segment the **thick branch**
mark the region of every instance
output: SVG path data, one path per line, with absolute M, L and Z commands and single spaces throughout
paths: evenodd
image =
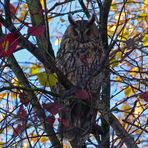
M 60 148 L 60 143 L 56 136 L 55 131 L 54 133 L 53 127 L 51 127 L 48 123 L 47 121 L 46 123 L 46 116 L 44 111 L 38 100 L 38 99 L 34 93 L 30 91 L 24 91 L 24 92 L 27 97 L 26 99 L 28 99 L 32 105 L 34 109 L 41 121 L 42 125 L 44 128 L 53 146 L 55 146 L 55 148 Z M 8 59 L 8 63 L 10 66 L 10 67 L 15 74 L 17 78 L 18 79 L 20 84 L 24 87 L 32 89 L 31 88 L 31 87 L 21 68 L 20 67 L 17 62 L 13 55 L 11 55 Z
M 118 137 L 122 139 L 125 143 L 128 148 L 135 147 L 133 148 L 138 148 L 138 147 L 135 141 L 134 140 L 134 139 L 122 126 L 119 121 L 110 111 L 103 101 L 97 101 L 94 105 L 99 111 L 100 112 L 102 116 L 108 124 L 109 126 L 110 124 L 115 131 Z
M 8 24 L 6 20 L 1 16 L 0 17 L 0 22 L 11 32 L 15 32 L 18 38 L 18 40 L 21 46 L 28 50 L 30 52 L 42 63 L 43 63 L 43 64 L 45 68 L 57 73 L 59 81 L 63 86 L 67 89 L 71 88 L 73 85 L 71 83 L 64 75 L 56 66 L 54 58 L 49 54 L 47 54 L 47 52 L 43 50 L 39 50 L 37 47 L 24 37 L 22 35 L 14 26 L 13 24 Z

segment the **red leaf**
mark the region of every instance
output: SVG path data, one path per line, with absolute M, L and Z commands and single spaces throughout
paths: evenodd
M 18 112 L 18 117 L 19 115 L 20 119 L 24 121 L 25 119 L 26 121 L 27 113 L 23 106 L 20 106 L 20 108 Z
M 45 31 L 45 26 L 43 25 L 38 25 L 40 26 L 33 27 L 29 27 L 28 29 L 28 33 L 33 36 L 38 36 L 36 37 L 43 35 L 43 34 Z
M 14 128 L 13 135 L 14 136 L 16 137 L 17 136 L 23 132 L 24 128 L 25 127 L 21 124 L 18 124 L 16 128 Z
M 76 98 L 89 101 L 90 99 L 90 94 L 85 90 L 77 90 L 75 93 Z
M 60 111 L 63 107 L 63 105 L 56 103 L 46 103 L 48 104 L 43 104 L 43 107 L 52 114 L 54 115 L 58 113 L 59 111 L 60 113 Z
M 65 128 L 68 128 L 69 126 L 69 124 L 67 120 L 65 119 L 63 119 L 59 118 L 58 121 L 62 123 Z
M 148 101 L 148 91 L 146 92 L 144 92 L 140 94 L 140 98 L 144 99 L 147 103 Z
M 4 36 L 2 40 L 0 42 L 0 57 L 5 57 L 11 55 L 15 50 L 18 44 L 17 38 L 15 33 L 9 33 L 8 35 Z
M 54 126 L 53 125 L 55 121 L 55 117 L 53 116 L 48 116 L 46 120 L 49 124 L 50 126 Z
M 12 3 L 11 5 L 10 3 L 10 12 L 14 15 L 15 14 L 17 10 Z
M 26 106 L 29 104 L 29 100 L 28 100 L 24 98 L 24 94 L 22 92 L 19 96 L 20 100 L 21 103 Z

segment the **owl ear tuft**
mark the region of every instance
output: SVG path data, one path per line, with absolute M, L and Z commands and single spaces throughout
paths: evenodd
M 71 25 L 77 25 L 76 21 L 74 20 L 71 14 L 69 14 L 68 17 L 68 19 Z
M 88 25 L 92 25 L 95 21 L 95 14 L 93 14 L 88 20 Z

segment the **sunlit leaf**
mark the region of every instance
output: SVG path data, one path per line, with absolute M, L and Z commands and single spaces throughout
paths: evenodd
M 19 82 L 17 78 L 15 76 L 13 79 L 12 77 L 11 83 L 15 86 L 19 86 Z
M 113 68 L 117 66 L 118 66 L 119 62 L 119 61 L 114 58 L 112 58 L 110 62 L 110 66 Z
M 148 8 L 148 0 L 144 0 L 144 9 Z
M 28 9 L 28 5 L 25 3 L 24 5 L 23 3 L 23 8 L 27 10 Z
M 143 38 L 143 44 L 144 46 L 148 46 L 148 34 L 145 34 Z
M 139 17 L 148 17 L 148 14 L 146 13 L 141 13 L 140 12 Z
M 33 64 L 30 68 L 30 73 L 31 75 L 35 75 L 39 73 L 40 69 L 40 66 Z
M 122 82 L 123 81 L 121 77 L 119 76 L 118 76 L 114 79 L 118 82 Z
M 134 110 L 134 116 L 137 117 L 143 112 L 144 108 L 144 107 L 141 102 L 140 99 L 137 101 L 137 103 Z
M 114 10 L 112 11 L 117 10 L 117 6 L 114 0 L 113 0 L 111 6 L 111 10 Z
M 17 93 L 11 92 L 11 99 L 14 100 L 17 98 Z
M 48 140 L 48 138 L 44 136 L 43 135 L 40 139 L 40 143 L 41 141 L 44 145 Z
M 54 44 L 56 45 L 54 46 L 58 46 L 61 42 L 61 38 L 58 38 L 56 39 Z
M 4 142 L 0 142 L 0 148 L 4 148 L 5 143 Z
M 44 0 L 40 0 L 40 2 L 43 10 L 45 7 Z
M 135 131 L 137 135 L 138 133 L 138 135 L 141 134 L 141 132 L 143 132 L 141 128 L 140 130 L 141 125 L 140 121 L 136 121 L 138 122 L 135 122 L 136 127 L 137 125 L 137 130 Z M 138 128 L 139 126 L 139 130 Z
M 0 101 L 8 94 L 6 93 L 0 93 Z
M 122 55 L 122 52 L 120 51 L 119 50 L 116 54 L 116 58 L 117 60 L 121 59 Z
M 26 16 L 26 10 L 24 10 L 20 12 L 19 20 L 24 21 L 24 20 Z
M 50 23 L 53 19 L 54 18 L 48 17 L 48 22 Z
M 128 102 L 124 102 L 124 103 L 121 108 L 124 112 L 124 115 L 127 115 L 127 113 L 130 113 L 131 109 L 131 107 Z
M 129 86 L 125 88 L 124 92 L 127 98 L 128 97 L 129 97 L 134 94 L 133 88 L 130 86 Z
M 139 68 L 138 67 L 134 67 L 130 70 L 130 74 L 133 78 L 134 77 L 138 74 Z
M 15 33 L 9 33 L 8 35 L 4 36 L 0 42 L 0 58 L 3 57 L 9 56 L 15 51 L 18 44 L 17 37 Z

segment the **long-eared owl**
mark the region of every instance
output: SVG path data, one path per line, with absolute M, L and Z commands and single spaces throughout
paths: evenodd
M 74 86 L 78 86 L 80 90 L 81 89 L 83 93 L 86 92 L 90 94 L 90 98 L 96 94 L 100 86 L 99 82 L 101 78 L 101 74 L 98 75 L 93 78 L 92 79 L 92 74 L 96 71 L 99 66 L 101 57 L 103 52 L 102 51 L 102 44 L 100 34 L 98 29 L 95 23 L 95 15 L 93 15 L 87 20 L 79 20 L 75 21 L 70 14 L 68 17 L 70 24 L 65 32 L 61 42 L 61 45 L 56 57 L 57 66 L 65 75 L 71 82 Z M 68 132 L 72 131 L 71 134 L 72 134 L 71 138 L 72 140 L 80 135 L 81 135 L 83 138 L 85 133 L 93 123 L 91 122 L 95 122 L 96 112 L 91 110 L 91 102 L 83 101 L 82 102 L 79 98 L 75 98 L 72 102 L 69 107 L 68 115 L 65 115 L 66 121 L 67 119 L 69 123 L 69 127 L 67 131 Z M 81 139 L 81 137 L 78 138 Z

